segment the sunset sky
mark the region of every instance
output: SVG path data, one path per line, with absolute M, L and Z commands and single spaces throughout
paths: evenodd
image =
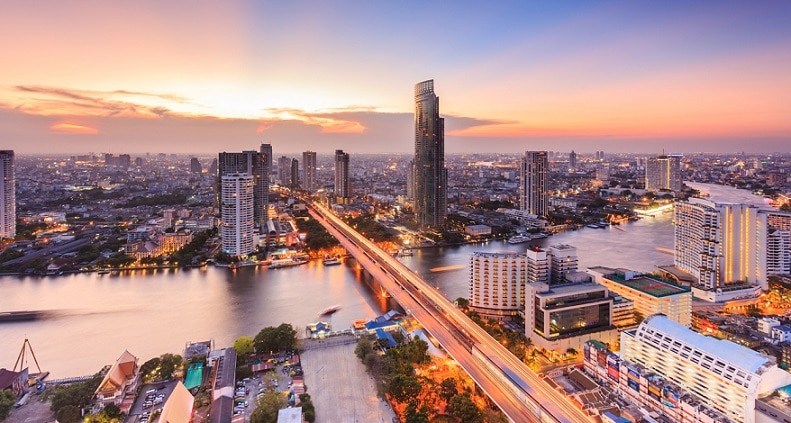
M 434 78 L 442 115 L 446 118 L 446 152 L 517 152 L 530 149 L 622 152 L 789 151 L 791 128 L 791 1 L 665 1 L 559 2 L 293 1 L 56 1 L 4 2 L 0 13 L 0 148 L 22 153 L 211 153 L 256 148 L 262 142 L 272 143 L 276 155 L 308 150 L 328 152 L 341 148 L 353 153 L 413 152 L 413 85 Z

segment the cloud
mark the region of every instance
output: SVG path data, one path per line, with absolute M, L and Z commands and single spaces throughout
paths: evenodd
M 50 126 L 50 130 L 56 133 L 73 134 L 98 134 L 98 129 L 92 127 L 64 122 L 60 122 Z

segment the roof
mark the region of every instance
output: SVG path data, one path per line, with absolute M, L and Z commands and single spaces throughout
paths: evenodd
M 395 347 L 397 344 L 393 337 L 392 336 L 389 332 L 386 332 L 380 328 L 376 328 L 376 334 L 379 339 L 385 339 L 387 340 L 390 347 Z
M 189 423 L 191 419 L 194 401 L 194 398 L 182 383 L 178 382 L 170 395 L 163 408 L 159 419 L 159 423 Z
M 657 298 L 674 295 L 689 293 L 691 293 L 691 288 L 682 287 L 651 277 L 643 275 L 626 280 L 610 279 L 614 282 L 647 294 Z
M 302 423 L 302 407 L 294 407 L 290 408 L 279 409 L 278 414 L 277 423 Z
M 222 396 L 212 402 L 209 418 L 209 423 L 230 423 L 232 418 L 233 400 L 231 397 Z
M 19 378 L 22 374 L 22 372 L 15 372 L 4 368 L 0 368 L 0 390 L 9 389 L 13 386 L 13 382 Z
M 103 392 L 107 392 L 107 393 L 116 391 L 125 385 L 129 379 L 133 378 L 136 374 L 138 369 L 137 362 L 138 358 L 125 350 L 106 374 L 96 390 L 96 394 Z
M 695 347 L 705 352 L 751 372 L 755 373 L 770 360 L 767 357 L 746 347 L 727 340 L 722 340 L 702 335 L 689 329 L 682 325 L 671 320 L 666 315 L 656 314 L 645 319 L 640 326 L 647 325 L 671 337 Z

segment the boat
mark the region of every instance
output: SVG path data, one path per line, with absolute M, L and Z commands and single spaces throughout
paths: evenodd
M 9 322 L 24 321 L 37 320 L 42 316 L 42 312 L 38 311 L 12 311 L 10 312 L 0 312 L 0 322 Z
M 281 259 L 273 260 L 269 267 L 271 269 L 275 269 L 289 267 L 297 266 L 308 262 L 307 260 L 300 258 L 289 258 L 287 259 Z
M 331 306 L 321 311 L 320 316 L 325 316 L 330 315 L 338 311 L 338 310 L 342 307 L 338 304 Z
M 512 237 L 506 241 L 510 244 L 518 244 L 528 242 L 532 240 L 532 237 L 528 235 L 518 235 L 513 237 Z
M 543 239 L 548 237 L 549 235 L 546 233 L 540 232 L 542 233 L 538 233 L 531 236 L 532 239 Z
M 339 265 L 341 264 L 340 260 L 336 257 L 333 257 L 328 255 L 324 257 L 323 262 L 322 260 L 323 265 L 328 266 Z
M 401 249 L 398 254 L 399 254 L 400 257 L 408 257 L 413 256 L 413 251 L 410 249 Z
M 109 274 L 110 272 L 110 271 L 106 269 L 104 269 L 99 271 L 96 273 L 100 275 Z

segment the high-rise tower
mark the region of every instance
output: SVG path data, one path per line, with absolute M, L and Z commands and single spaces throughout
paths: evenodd
M 220 229 L 222 240 L 222 251 L 232 256 L 241 256 L 253 252 L 255 246 L 254 235 L 254 188 L 255 180 L 253 176 L 244 173 L 221 175 L 221 212 L 222 224 Z
M 269 170 L 266 155 L 256 151 L 244 151 L 242 152 L 229 153 L 225 152 L 219 154 L 218 165 L 218 179 L 221 187 L 222 177 L 226 175 L 239 174 L 246 174 L 253 177 L 254 189 L 254 215 L 255 225 L 266 224 L 267 216 L 269 189 Z M 220 202 L 220 210 L 222 215 L 222 202 Z
M 682 191 L 681 161 L 681 157 L 677 155 L 662 155 L 655 158 L 649 158 L 646 163 L 645 184 L 646 190 L 650 191 L 667 190 L 678 192 Z
M 521 166 L 520 199 L 520 209 L 534 215 L 545 216 L 548 211 L 548 157 L 546 151 L 526 151 Z
M 349 182 L 349 162 L 350 158 L 348 153 L 346 153 L 342 150 L 335 150 L 335 168 L 334 191 L 337 203 L 345 204 L 349 202 L 351 198 L 351 190 Z
M 14 154 L 13 150 L 0 150 L 0 238 L 15 238 L 16 224 L 15 179 Z
M 447 212 L 447 172 L 444 161 L 444 119 L 439 116 L 439 99 L 434 92 L 434 83 L 432 79 L 416 84 L 414 89 L 415 103 L 415 132 L 414 183 L 415 210 L 418 224 L 422 228 L 442 226 Z
M 299 181 L 299 161 L 296 159 L 292 159 L 291 164 L 291 172 L 290 185 L 292 189 L 298 188 L 300 184 Z
M 260 144 L 260 153 L 266 155 L 267 168 L 267 172 L 272 172 L 273 170 L 273 161 L 272 144 Z M 271 175 L 269 173 L 266 175 L 268 180 Z
M 302 188 L 309 192 L 314 192 L 316 189 L 316 176 L 317 172 L 316 157 L 316 152 L 310 151 L 305 151 L 302 156 L 303 158 L 303 169 Z

